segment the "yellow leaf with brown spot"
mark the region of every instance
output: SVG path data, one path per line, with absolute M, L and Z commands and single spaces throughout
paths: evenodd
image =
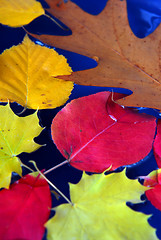
M 23 152 L 31 153 L 42 146 L 34 142 L 33 138 L 37 137 L 40 133 L 42 131 L 42 127 L 39 126 L 39 120 L 37 116 L 37 112 L 31 115 L 24 117 L 19 117 L 13 112 L 9 105 L 4 106 L 0 105 L 0 188 L 4 187 L 7 188 L 9 187 L 12 172 L 17 172 L 20 176 L 22 173 L 21 164 L 17 155 Z
M 71 92 L 73 88 L 73 82 L 62 80 L 56 76 L 70 75 L 72 71 L 66 60 L 64 56 L 60 55 L 53 49 L 38 45 L 33 42 L 26 36 L 21 44 L 14 46 L 9 49 L 5 50 L 0 56 L 0 102 L 15 101 L 25 107 L 35 109 L 39 109 L 54 108 L 63 105 L 68 99 Z

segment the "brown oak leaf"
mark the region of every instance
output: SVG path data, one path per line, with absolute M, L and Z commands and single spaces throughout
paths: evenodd
M 118 87 L 130 89 L 134 93 L 129 96 L 118 101 L 121 104 L 128 106 L 136 106 L 149 107 L 161 109 L 161 103 L 160 99 L 161 93 L 161 73 L 161 42 L 160 37 L 161 31 L 161 27 L 158 27 L 156 31 L 144 39 L 139 39 L 135 37 L 130 28 L 128 23 L 126 5 L 126 1 L 121 1 L 109 0 L 104 10 L 99 15 L 95 16 L 89 14 L 85 12 L 76 5 L 70 1 L 64 4 L 57 4 L 61 1 L 53 0 L 47 0 L 51 7 L 50 12 L 70 28 L 73 34 L 69 36 L 46 36 L 48 35 L 36 36 L 45 43 L 61 48 L 79 53 L 95 59 L 98 61 L 98 66 L 93 69 L 76 72 L 71 75 L 66 77 L 66 80 L 70 80 L 82 85 L 102 86 L 111 87 Z

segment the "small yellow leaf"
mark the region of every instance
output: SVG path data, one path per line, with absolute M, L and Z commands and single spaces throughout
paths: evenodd
M 26 0 L 28 1 L 22 0 L 0 0 L 0 23 L 13 27 L 19 27 L 25 25 L 29 23 L 33 20 L 39 16 L 43 15 L 45 12 L 41 5 L 38 1 L 34 0 Z
M 144 191 L 144 187 L 135 180 L 131 180 L 126 177 L 124 171 L 120 173 L 114 173 L 107 175 L 102 174 L 89 176 L 84 173 L 80 182 L 76 185 L 70 184 L 71 201 L 72 201 L 74 205 L 66 204 L 61 205 L 56 208 L 56 215 L 48 221 L 46 225 L 48 232 L 48 240 L 63 240 L 61 239 L 70 240 L 111 240 L 129 240 L 133 239 L 142 240 L 152 240 L 157 239 L 154 229 L 147 223 L 148 216 L 130 209 L 126 204 L 127 201 L 138 202 L 140 201 L 140 196 Z
M 36 150 L 42 146 L 33 142 L 33 138 L 39 135 L 42 129 L 39 125 L 39 120 L 37 116 L 37 112 L 31 115 L 24 117 L 19 117 L 13 113 L 9 105 L 4 106 L 0 106 L 0 188 L 4 187 L 7 188 L 9 187 L 11 177 L 11 173 L 14 172 L 18 173 L 20 176 L 22 173 L 21 165 L 17 155 L 23 152 L 29 153 Z
M 15 101 L 23 106 L 34 109 L 39 109 L 54 108 L 63 105 L 68 99 L 71 92 L 73 88 L 73 82 L 63 80 L 55 77 L 65 75 L 70 75 L 72 71 L 67 62 L 64 56 L 58 54 L 55 50 L 47 48 L 48 47 L 38 45 L 33 42 L 26 36 L 22 43 L 9 49 L 4 51 L 0 56 L 0 101 L 5 102 L 9 100 L 11 101 Z

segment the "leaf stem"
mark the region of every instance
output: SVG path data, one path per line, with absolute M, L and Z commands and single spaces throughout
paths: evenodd
M 27 108 L 27 106 L 25 106 L 21 112 L 17 113 L 18 116 L 25 112 Z
M 34 172 L 34 170 L 23 163 L 22 163 L 20 159 L 18 158 L 19 161 L 22 166 L 28 169 L 32 172 Z
M 36 163 L 33 161 L 29 161 L 32 162 L 34 166 L 41 176 L 55 189 L 67 202 L 73 206 L 74 205 L 61 191 L 47 178 L 46 177 L 37 167 Z
M 45 175 L 59 167 L 65 165 L 67 163 L 69 163 L 69 160 L 66 160 L 61 163 L 49 169 L 43 173 Z
M 57 26 L 66 31 L 70 31 L 69 30 L 68 28 L 63 28 L 65 27 L 61 26 L 62 25 L 58 23 L 58 21 L 53 18 L 49 15 L 45 13 L 44 16 L 45 16 L 55 23 Z

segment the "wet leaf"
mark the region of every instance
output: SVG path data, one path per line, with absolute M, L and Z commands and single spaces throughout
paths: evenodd
M 122 240 L 124 239 L 131 240 L 131 238 L 139 240 L 151 240 L 157 239 L 154 229 L 147 223 L 148 216 L 130 209 L 126 204 L 127 201 L 138 202 L 140 201 L 139 197 L 144 191 L 144 187 L 139 184 L 137 180 L 131 180 L 126 177 L 124 172 L 119 173 L 115 173 L 107 175 L 102 174 L 89 176 L 84 173 L 80 182 L 75 185 L 70 183 L 70 190 L 71 200 L 74 205 L 66 204 L 61 205 L 55 208 L 56 214 L 53 218 L 48 221 L 46 225 L 48 231 L 47 240 L 58 240 L 67 239 L 65 240 L 77 239 L 81 240 L 88 239 L 97 240 L 95 239 L 106 240 L 104 239 L 114 240 L 118 239 Z
M 25 25 L 29 23 L 33 20 L 39 16 L 44 14 L 45 12 L 40 3 L 41 2 L 39 2 L 35 0 L 26 0 L 28 1 L 20 0 L 0 0 L 0 23 L 13 27 L 19 27 Z
M 76 5 L 70 1 L 65 4 L 58 7 L 56 1 L 47 0 L 51 7 L 50 12 L 72 30 L 73 34 L 70 36 L 65 37 L 53 36 L 37 36 L 39 39 L 48 44 L 57 47 L 82 54 L 95 59 L 98 61 L 98 67 L 89 70 L 77 72 L 66 78 L 66 80 L 71 80 L 80 85 L 87 85 L 113 87 L 119 87 L 129 89 L 134 92 L 133 94 L 123 99 L 118 100 L 120 104 L 128 106 L 136 106 L 156 108 L 161 109 L 161 101 L 159 101 L 161 94 L 161 79 L 160 68 L 161 64 L 160 55 L 161 50 L 160 37 L 161 27 L 158 27 L 156 31 L 144 39 L 137 39 L 132 32 L 128 23 L 127 14 L 126 1 L 118 1 L 112 0 L 108 1 L 104 10 L 97 16 L 93 16 L 83 11 Z
M 57 78 L 57 76 L 67 75 L 71 74 L 72 71 L 67 62 L 64 56 L 58 54 L 54 49 L 50 49 L 44 46 L 41 46 L 33 42 L 26 36 L 21 44 L 14 46 L 9 49 L 4 51 L 0 56 L 0 101 L 5 102 L 9 100 L 11 101 L 15 101 L 25 107 L 36 109 L 54 108 L 64 104 L 67 101 L 73 87 L 73 83 L 62 80 Z
M 145 179 L 144 182 L 144 186 L 150 187 L 150 189 L 145 192 L 147 198 L 152 204 L 154 206 L 161 211 L 161 196 L 160 198 L 161 194 L 161 169 L 157 170 L 156 170 L 150 173 L 147 177 L 142 177 Z
M 20 176 L 22 173 L 21 165 L 17 155 L 23 152 L 29 153 L 36 150 L 42 146 L 35 143 L 33 138 L 39 135 L 42 129 L 39 125 L 39 120 L 36 111 L 34 114 L 24 117 L 19 117 L 13 113 L 8 104 L 8 105 L 4 106 L 0 106 L 0 188 L 4 187 L 7 188 L 9 187 L 11 177 L 11 173 L 14 172 L 18 173 Z
M 133 164 L 141 160 L 150 152 L 155 134 L 156 122 L 155 118 L 149 115 L 139 113 L 134 109 L 124 108 L 113 101 L 123 96 L 109 92 L 101 92 L 96 94 L 76 99 L 67 104 L 56 116 L 53 120 L 51 128 L 53 140 L 59 150 L 66 159 L 69 159 L 71 165 L 79 169 L 92 172 L 102 172 L 110 167 L 113 170 L 121 166 Z
M 155 138 L 154 144 L 153 146 L 154 154 L 158 167 L 161 168 L 161 119 L 158 119 L 157 126 L 157 134 Z
M 42 240 L 43 235 L 45 231 L 44 224 L 48 220 L 50 212 L 51 206 L 51 199 L 50 190 L 48 184 L 45 180 L 40 177 L 38 177 L 31 175 L 26 175 L 18 181 L 12 184 L 9 189 L 4 189 L 0 191 L 0 225 L 1 225 L 0 230 L 0 239 L 6 240 L 13 239 L 38 240 Z

